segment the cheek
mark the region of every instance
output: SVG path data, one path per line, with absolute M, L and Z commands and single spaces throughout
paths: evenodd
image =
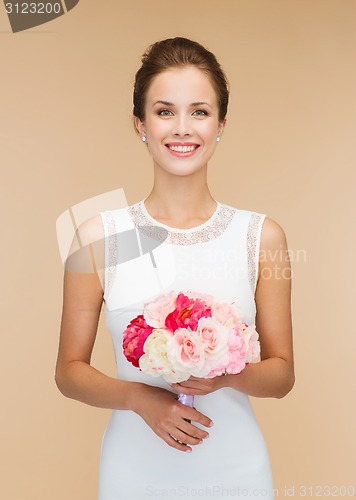
M 218 135 L 218 127 L 216 126 L 212 126 L 212 124 L 207 122 L 203 122 L 201 127 L 200 129 L 200 133 L 205 140 L 215 140 Z
M 148 134 L 152 137 L 157 137 L 158 139 L 166 135 L 168 130 L 169 130 L 169 126 L 168 121 L 160 120 L 155 120 L 154 118 L 148 121 L 147 122 L 147 128 Z

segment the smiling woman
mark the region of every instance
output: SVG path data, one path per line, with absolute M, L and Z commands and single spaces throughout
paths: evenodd
M 196 496 L 198 491 L 214 499 L 226 499 L 226 491 L 233 497 L 273 499 L 272 475 L 266 445 L 250 404 L 249 396 L 283 398 L 291 389 L 294 382 L 290 296 L 291 286 L 286 238 L 281 227 L 263 214 L 236 208 L 213 199 L 207 183 L 207 167 L 225 127 L 229 93 L 226 78 L 214 55 L 196 42 L 181 37 L 156 42 L 143 56 L 142 65 L 136 75 L 134 94 L 134 123 L 153 160 L 154 182 L 149 196 L 126 208 L 101 213 L 79 228 L 81 239 L 89 244 L 105 234 L 105 271 L 103 291 L 98 276 L 66 270 L 60 346 L 56 374 L 57 385 L 65 395 L 95 406 L 112 408 L 112 414 L 103 439 L 99 479 L 99 500 L 139 499 L 154 495 L 165 499 L 181 495 Z M 235 306 L 244 325 L 256 325 L 261 347 L 261 361 L 249 364 L 237 375 L 228 374 L 205 378 L 192 377 L 171 386 L 162 377 L 154 378 L 131 365 L 123 354 L 123 334 L 136 316 L 142 334 L 150 330 L 142 313 L 144 305 L 169 292 L 176 296 L 183 290 L 225 305 L 225 313 Z M 104 300 L 107 325 L 112 335 L 119 377 L 113 380 L 90 365 L 100 309 Z M 131 229 L 156 241 L 151 252 L 124 260 L 119 257 L 132 254 L 132 242 L 122 237 Z M 195 397 L 195 407 L 186 406 L 177 400 L 177 393 Z M 232 323 L 226 322 L 222 327 L 227 335 L 234 334 Z M 172 335 L 166 322 L 161 328 L 166 336 Z M 238 347 L 231 341 L 231 351 Z
M 144 109 L 144 121 L 136 116 L 135 124 L 140 135 L 144 137 L 149 150 L 153 158 L 155 171 L 160 168 L 177 175 L 191 175 L 199 169 L 206 170 L 208 162 L 215 150 L 217 142 L 217 138 L 221 136 L 225 125 L 225 117 L 220 123 L 218 99 L 210 77 L 204 72 L 194 66 L 186 66 L 175 68 L 170 68 L 158 74 L 152 81 L 146 93 L 146 101 Z M 179 160 L 188 159 L 183 163 Z

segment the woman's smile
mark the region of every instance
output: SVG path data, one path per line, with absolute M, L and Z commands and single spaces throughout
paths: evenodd
M 171 154 L 175 156 L 181 157 L 181 158 L 193 156 L 201 145 L 194 143 L 173 142 L 171 143 L 166 144 L 166 146 Z

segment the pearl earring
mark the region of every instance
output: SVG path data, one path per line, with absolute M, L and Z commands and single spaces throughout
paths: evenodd
M 143 142 L 146 142 L 146 136 L 142 136 L 141 138 Z
M 218 136 L 216 140 L 217 140 L 218 143 L 220 140 L 220 136 Z

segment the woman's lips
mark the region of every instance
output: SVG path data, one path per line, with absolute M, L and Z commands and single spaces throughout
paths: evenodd
M 199 144 L 193 143 L 167 143 L 166 146 L 172 155 L 180 157 L 188 157 L 194 155 L 197 150 L 200 146 Z

